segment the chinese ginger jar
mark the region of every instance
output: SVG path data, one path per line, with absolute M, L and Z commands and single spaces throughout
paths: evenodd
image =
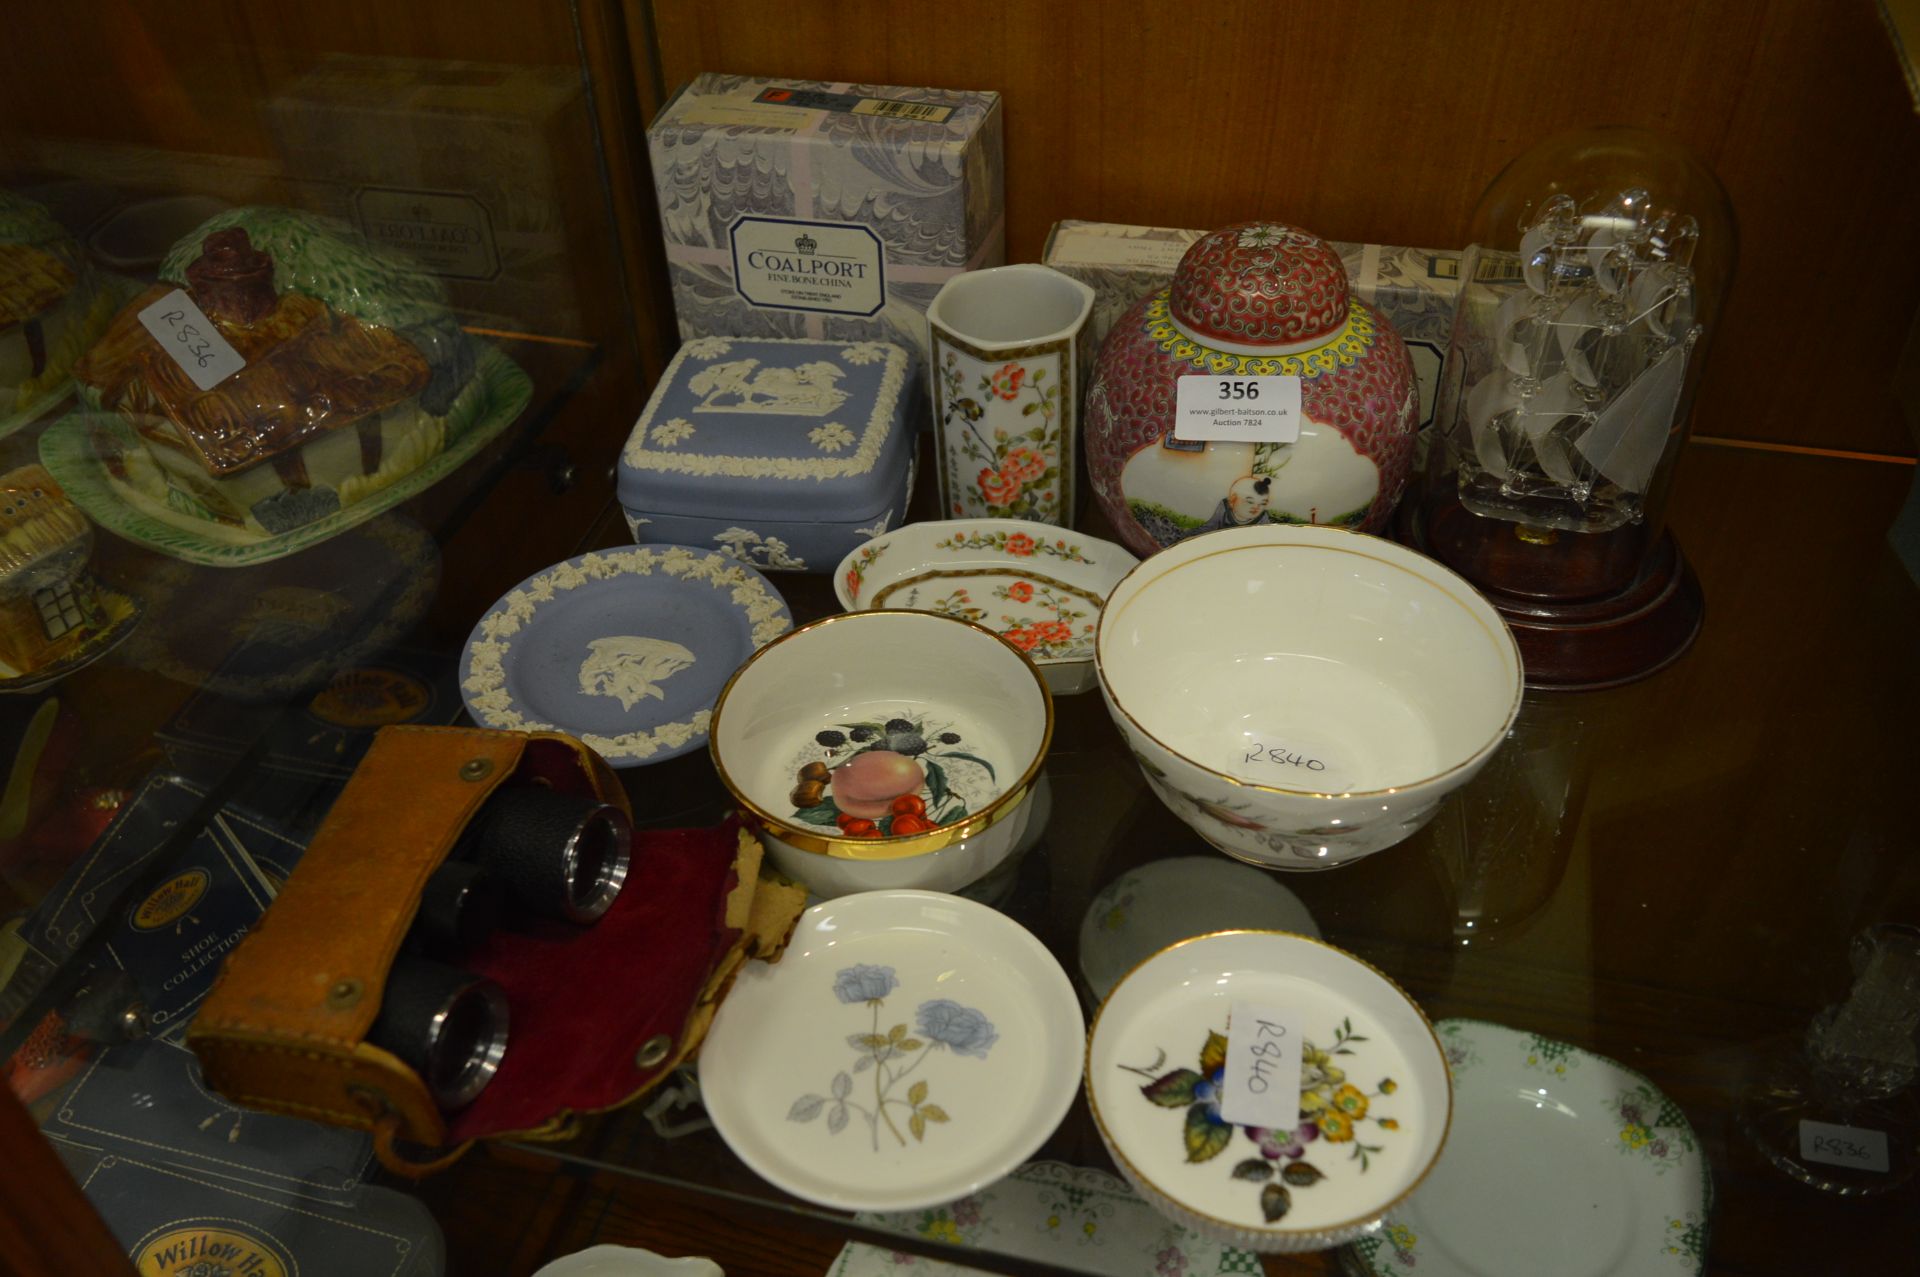
M 1341 259 L 1324 240 L 1294 227 L 1263 222 L 1231 226 L 1206 235 L 1185 252 L 1170 288 L 1141 299 L 1114 324 L 1096 362 L 1085 411 L 1086 447 L 1092 489 L 1123 543 L 1148 555 L 1193 533 L 1265 522 L 1342 525 L 1370 532 L 1382 530 L 1408 478 L 1417 419 L 1416 377 L 1404 343 L 1381 313 L 1352 294 Z M 1175 436 L 1177 379 L 1188 376 L 1297 377 L 1301 391 L 1297 437 L 1284 443 L 1185 439 Z

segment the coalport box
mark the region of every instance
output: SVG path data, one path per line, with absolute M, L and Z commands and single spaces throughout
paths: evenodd
M 757 337 L 889 342 L 926 356 L 926 309 L 946 280 L 961 272 L 1004 263 L 1001 103 L 997 93 L 701 74 L 674 95 L 648 128 L 649 149 L 680 336 Z

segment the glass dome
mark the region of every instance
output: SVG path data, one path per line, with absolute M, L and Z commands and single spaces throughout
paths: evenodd
M 1457 486 L 1457 500 L 1471 513 L 1515 524 L 1521 539 L 1552 544 L 1554 531 L 1600 534 L 1637 526 L 1629 540 L 1643 548 L 1657 535 L 1667 481 L 1684 436 L 1692 397 L 1736 258 L 1733 221 L 1726 194 L 1710 171 L 1676 142 L 1645 131 L 1618 128 L 1562 134 L 1543 142 L 1512 163 L 1488 186 L 1472 219 L 1440 413 L 1441 443 L 1429 458 L 1441 486 Z M 1623 570 L 1640 556 L 1609 553 Z

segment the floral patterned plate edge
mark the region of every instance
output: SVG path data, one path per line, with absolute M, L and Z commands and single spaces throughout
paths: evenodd
M 1516 1277 L 1546 1272 L 1593 1277 L 1686 1277 L 1704 1272 L 1713 1201 L 1709 1163 L 1684 1113 L 1646 1078 L 1614 1061 L 1563 1042 L 1480 1021 L 1450 1018 L 1435 1024 L 1453 1080 L 1456 1114 L 1450 1142 L 1428 1182 L 1372 1235 L 1356 1241 L 1342 1258 L 1348 1268 L 1367 1277 Z
M 704 745 L 714 702 L 729 677 L 753 652 L 791 628 L 791 616 L 781 596 L 758 572 L 719 552 L 681 546 L 629 547 L 584 554 L 542 570 L 508 592 L 481 618 L 469 638 L 460 669 L 462 695 L 471 716 L 484 727 L 520 731 L 560 730 L 576 736 L 616 767 L 640 766 L 676 757 Z
M 717 1014 L 700 1055 L 700 1085 L 709 1115 L 733 1153 L 770 1183 L 808 1201 L 841 1209 L 897 1211 L 942 1205 L 995 1182 L 1025 1162 L 1052 1133 L 1076 1097 L 1084 1022 L 1068 976 L 1037 939 L 1002 913 L 960 897 L 898 889 L 845 896 L 807 909 L 779 963 L 748 963 Z
M 1262 1272 L 1258 1255 L 1202 1236 L 1156 1213 L 1117 1177 L 1101 1170 L 1045 1160 L 1028 1163 L 1000 1182 L 944 1205 L 909 1212 L 860 1214 L 859 1221 L 946 1245 L 975 1248 L 990 1254 L 1010 1254 L 1068 1269 L 1097 1274 L 1138 1272 L 1156 1277 L 1257 1277 Z M 897 1277 L 901 1274 L 960 1274 L 980 1271 L 859 1243 L 848 1243 L 827 1277 Z
M 1121 545 L 1043 524 L 1011 519 L 960 519 L 909 524 L 869 541 L 842 559 L 834 575 L 837 598 L 846 609 L 905 608 L 951 615 L 989 627 L 1036 661 L 1055 694 L 1071 694 L 1093 686 L 1093 637 L 1106 596 L 1138 560 Z

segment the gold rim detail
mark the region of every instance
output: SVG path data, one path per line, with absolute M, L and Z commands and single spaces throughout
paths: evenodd
M 1525 689 L 1525 667 L 1511 631 L 1486 602 L 1462 579 L 1439 563 L 1402 546 L 1356 530 L 1319 525 L 1305 525 L 1329 533 L 1381 541 L 1425 561 L 1469 590 L 1471 598 L 1462 598 L 1453 588 L 1375 553 L 1331 545 L 1317 546 L 1304 543 L 1256 542 L 1214 550 L 1182 561 L 1166 571 L 1221 555 L 1265 548 L 1292 546 L 1361 558 L 1408 573 L 1443 593 L 1497 641 L 1503 640 L 1517 675 L 1512 699 L 1498 728 L 1464 760 L 1430 776 L 1378 789 L 1336 793 L 1291 789 L 1244 780 L 1193 759 L 1149 731 L 1132 711 L 1122 704 L 1105 671 L 1102 655 L 1108 622 L 1115 614 L 1115 600 L 1137 573 L 1153 561 L 1153 556 L 1142 560 L 1115 584 L 1097 621 L 1093 657 L 1097 679 L 1110 706 L 1138 732 L 1173 757 L 1234 788 L 1289 797 L 1341 800 L 1390 796 L 1428 786 L 1480 761 L 1495 749 L 1516 720 Z M 1233 535 L 1239 529 L 1222 529 L 1198 536 Z M 1493 625 L 1478 613 L 1475 603 L 1492 617 Z M 1136 598 L 1151 586 L 1151 582 L 1135 589 Z M 1136 600 L 1123 601 L 1121 610 Z
M 723 784 L 743 812 L 772 836 L 797 850 L 847 861 L 891 861 L 929 854 L 978 836 L 1013 813 L 1029 794 L 1042 769 L 1055 726 L 1053 701 L 1038 666 L 1024 653 L 986 627 L 955 617 L 912 609 L 871 609 L 838 614 L 789 631 L 759 649 L 733 673 L 717 697 L 709 724 L 708 751 Z M 913 618 L 964 626 L 993 640 L 1018 659 L 1040 695 L 1044 718 L 1039 744 L 1033 758 L 1020 777 L 992 801 L 960 821 L 924 833 L 865 839 L 828 835 L 795 824 L 757 804 L 733 778 L 720 754 L 720 724 L 728 700 L 737 682 L 766 654 L 791 641 L 831 625 L 889 616 Z
M 1131 1174 L 1189 1214 L 1225 1229 L 1256 1236 L 1304 1240 L 1321 1235 L 1361 1229 L 1391 1213 L 1418 1189 L 1441 1159 L 1449 1138 L 1453 1108 L 1453 1085 L 1444 1050 L 1431 1021 L 1423 1009 L 1395 980 L 1366 960 L 1326 941 L 1297 933 L 1268 929 L 1227 929 L 1182 939 L 1161 949 L 1138 962 L 1119 979 L 1097 1009 L 1087 1036 L 1082 1072 L 1089 1109 L 1110 1152 Z M 1354 963 L 1384 982 L 1415 1014 L 1431 1042 L 1445 1082 L 1445 1109 L 1439 1143 L 1426 1163 L 1401 1192 L 1380 1207 L 1361 1216 L 1307 1228 L 1272 1227 L 1226 1219 L 1198 1209 L 1145 1174 L 1123 1151 L 1100 1110 L 1093 1074 L 1093 1045 L 1107 1009 L 1128 981 L 1149 964 L 1177 950 L 1205 941 L 1238 935 L 1280 937 L 1321 947 Z

